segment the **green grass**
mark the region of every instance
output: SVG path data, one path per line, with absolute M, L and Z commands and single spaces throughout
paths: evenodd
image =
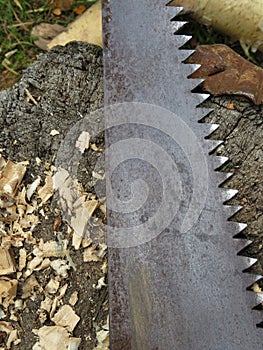
M 12 74 L 19 76 L 22 70 L 28 66 L 34 60 L 41 50 L 34 45 L 35 38 L 31 36 L 31 29 L 36 25 L 43 22 L 50 23 L 57 23 L 65 26 L 72 21 L 73 21 L 76 16 L 73 11 L 74 6 L 82 4 L 88 6 L 92 5 L 97 0 L 83 1 L 76 1 L 72 4 L 72 8 L 66 12 L 62 12 L 62 15 L 58 17 L 52 13 L 53 8 L 50 0 L 30 0 L 26 1 L 22 0 L 0 0 L 0 14 L 1 18 L 0 29 L 0 73 L 7 70 Z
M 32 27 L 42 22 L 51 23 L 57 23 L 65 26 L 72 21 L 76 16 L 72 9 L 78 5 L 83 5 L 90 6 L 98 0 L 75 1 L 72 5 L 70 10 L 62 13 L 59 17 L 55 16 L 52 12 L 51 0 L 0 0 L 0 14 L 1 18 L 0 27 L 0 74 L 4 71 L 9 71 L 10 74 L 19 77 L 21 73 L 31 62 L 35 60 L 37 55 L 41 50 L 34 45 L 34 37 L 31 36 Z M 240 54 L 257 64 L 262 66 L 262 53 L 250 54 L 248 58 L 238 42 L 232 42 L 230 38 L 222 35 L 218 33 L 214 30 L 198 23 L 191 21 L 181 29 L 181 34 L 188 34 L 193 36 L 192 40 L 185 46 L 188 48 L 193 48 L 198 44 L 207 44 L 222 43 L 228 45 Z M 180 20 L 188 20 L 190 17 L 180 16 Z

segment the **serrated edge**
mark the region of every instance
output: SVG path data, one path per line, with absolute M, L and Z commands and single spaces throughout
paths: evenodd
M 258 262 L 258 259 L 249 257 L 242 254 L 245 248 L 246 248 L 254 242 L 246 238 L 241 238 L 237 237 L 247 228 L 247 224 L 229 220 L 242 209 L 242 206 L 227 205 L 226 203 L 234 197 L 239 191 L 234 189 L 220 188 L 229 178 L 233 176 L 233 173 L 220 171 L 220 168 L 229 161 L 229 157 L 217 156 L 212 156 L 211 153 L 224 142 L 224 141 L 208 139 L 221 124 L 215 124 L 216 128 L 211 127 L 205 138 L 207 142 L 210 156 L 213 158 L 214 171 L 223 175 L 221 181 L 216 185 L 221 189 L 222 199 L 222 205 L 227 217 L 226 223 L 232 225 L 233 239 L 233 244 L 235 243 L 241 245 L 243 240 L 243 247 L 237 250 L 237 254 L 240 259 L 245 260 L 245 265 L 248 267 L 241 272 L 246 273 Z M 170 22 L 177 23 L 173 25 L 176 30 L 174 34 L 188 22 L 182 21 L 180 24 L 180 21 L 175 22 L 177 16 L 183 11 L 183 7 L 172 7 L 178 10 L 177 14 L 173 18 Z M 257 301 L 257 305 L 250 307 L 254 310 L 261 303 L 263 307 L 263 295 L 254 291 Z M 203 94 L 192 92 L 199 97 L 200 101 L 196 107 L 207 99 L 211 94 Z M 251 285 L 246 286 L 249 293 L 253 285 L 263 278 L 254 274 L 254 280 Z M 192 64 L 188 63 L 187 66 L 191 68 L 193 73 L 202 65 L 198 64 Z M 192 90 L 198 87 L 205 79 L 198 79 L 190 78 L 196 83 Z M 186 55 L 185 60 L 195 52 L 195 50 L 182 49 Z M 180 50 L 184 44 L 191 39 L 191 36 L 184 36 L 185 40 L 179 48 Z M 197 121 L 200 122 L 210 113 L 210 110 L 207 114 L 205 111 L 202 118 Z M 209 123 L 202 123 L 205 125 L 214 125 Z M 263 319 L 258 325 L 263 324 Z M 167 5 L 168 5 L 172 2 L 170 1 Z

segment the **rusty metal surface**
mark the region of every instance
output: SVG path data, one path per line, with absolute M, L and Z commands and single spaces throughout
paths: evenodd
M 257 350 L 262 349 L 262 331 L 255 326 L 261 321 L 260 314 L 251 310 L 259 301 L 254 293 L 246 292 L 246 288 L 255 281 L 253 277 L 241 272 L 251 264 L 251 259 L 236 256 L 245 243 L 231 238 L 243 229 L 243 225 L 226 221 L 235 210 L 221 204 L 235 192 L 219 190 L 218 185 L 227 177 L 213 170 L 222 163 L 224 159 L 209 156 L 210 144 L 203 138 L 216 127 L 197 123 L 205 112 L 195 107 L 204 99 L 200 95 L 190 93 L 197 81 L 186 79 L 194 68 L 180 63 L 190 53 L 178 50 L 186 38 L 173 35 L 178 24 L 170 21 L 179 10 L 165 6 L 165 2 L 158 0 L 104 0 L 103 13 L 104 38 L 106 142 L 106 178 L 109 257 L 110 341 L 112 350 L 193 350 Z

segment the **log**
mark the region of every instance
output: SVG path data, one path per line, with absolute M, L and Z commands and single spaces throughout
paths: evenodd
M 96 46 L 78 42 L 73 42 L 63 47 L 55 47 L 49 52 L 43 55 L 24 72 L 21 80 L 13 88 L 0 92 L 0 145 L 2 156 L 15 162 L 29 161 L 25 178 L 25 183 L 32 183 L 32 179 L 45 174 L 47 164 L 54 164 L 57 152 L 61 142 L 72 127 L 84 117 L 88 117 L 90 127 L 96 129 L 97 124 L 102 122 L 89 113 L 103 107 L 103 78 L 102 49 Z M 213 153 L 230 157 L 230 162 L 226 171 L 233 171 L 234 175 L 224 186 L 240 190 L 231 203 L 245 206 L 243 210 L 235 216 L 236 220 L 250 224 L 244 233 L 255 241 L 245 252 L 253 257 L 259 258 L 259 263 L 254 267 L 254 272 L 262 275 L 263 257 L 260 253 L 263 243 L 262 231 L 263 223 L 262 179 L 263 155 L 263 105 L 257 106 L 243 97 L 222 96 L 212 97 L 205 102 L 202 107 L 213 107 L 213 112 L 203 120 L 220 124 L 219 130 L 214 133 L 213 138 L 221 139 L 225 142 Z M 79 349 L 92 349 L 96 343 L 95 322 L 105 319 L 107 313 L 102 306 L 107 299 L 107 289 L 99 291 L 91 286 L 97 285 L 99 267 L 93 267 L 84 264 L 79 252 L 72 249 L 70 253 L 73 260 L 77 265 L 77 270 L 70 272 L 67 282 L 69 286 L 65 296 L 68 300 L 71 294 L 78 290 L 78 302 L 74 308 L 80 319 L 73 336 L 82 338 Z M 40 327 L 36 312 L 44 296 L 40 294 L 33 300 L 29 300 L 19 322 L 19 334 L 21 341 L 17 348 L 24 350 L 31 348 L 36 341 L 31 329 Z M 53 223 L 56 218 L 53 212 L 59 206 L 55 201 L 50 209 L 49 220 L 42 219 L 36 230 L 36 237 L 47 239 L 54 236 Z M 79 180 L 86 190 L 88 187 L 87 174 L 79 171 Z M 87 160 L 83 163 L 90 174 L 96 161 Z M 40 284 L 48 282 L 40 274 L 36 276 Z M 103 144 L 103 134 L 99 140 Z M 94 307 L 96 310 L 94 322 Z M 37 160 L 41 159 L 41 166 Z

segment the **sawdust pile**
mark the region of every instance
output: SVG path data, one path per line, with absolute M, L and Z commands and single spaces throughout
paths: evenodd
M 105 279 L 107 272 L 107 263 L 106 258 L 107 246 L 102 243 L 96 249 L 93 245 L 92 239 L 76 234 L 73 228 L 78 226 L 76 222 L 68 225 L 69 239 L 62 239 L 57 231 L 61 220 L 59 216 L 54 225 L 54 240 L 45 241 L 34 237 L 34 231 L 40 221 L 40 217 L 45 217 L 49 201 L 54 194 L 52 175 L 55 169 L 52 165 L 46 173 L 44 181 L 39 175 L 28 187 L 23 184 L 23 179 L 27 169 L 28 162 L 15 163 L 10 160 L 6 161 L 0 156 L 0 336 L 5 338 L 5 347 L 0 347 L 0 350 L 9 349 L 21 342 L 19 335 L 19 327 L 15 327 L 27 305 L 28 300 L 34 301 L 39 293 L 43 294 L 42 301 L 38 307 L 37 316 L 43 326 L 36 330 L 32 324 L 32 331 L 36 336 L 36 341 L 33 350 L 78 349 L 81 339 L 74 336 L 74 330 L 80 319 L 74 310 L 74 307 L 78 301 L 78 291 L 76 290 L 70 297 L 68 304 L 63 301 L 68 285 L 64 280 L 70 270 L 75 268 L 68 249 L 71 243 L 75 249 L 83 248 L 83 262 L 88 263 L 96 261 L 100 262 L 103 275 L 93 287 L 98 290 L 105 286 Z M 108 323 L 97 331 L 97 350 L 108 349 Z M 86 209 L 90 210 L 90 216 L 99 205 L 104 209 L 104 204 L 99 203 L 93 198 L 89 199 L 88 195 L 82 194 L 80 198 Z M 35 276 L 36 272 L 48 273 L 49 269 L 54 277 L 50 277 L 46 285 L 41 284 Z M 80 225 L 80 230 L 84 228 Z

